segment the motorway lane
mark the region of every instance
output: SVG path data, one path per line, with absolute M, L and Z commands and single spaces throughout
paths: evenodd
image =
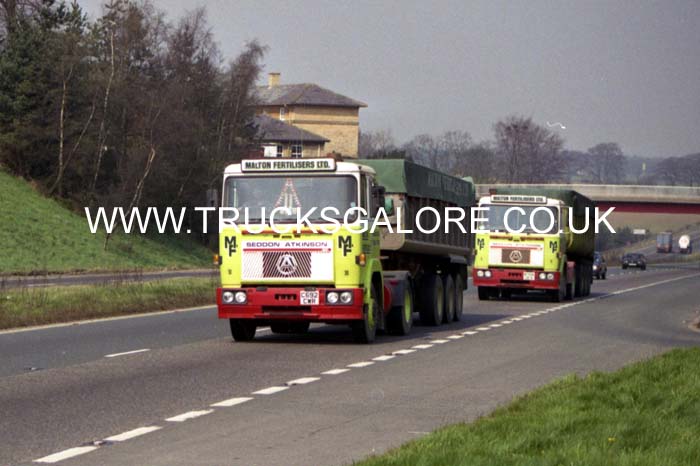
M 164 348 L 211 339 L 227 337 L 230 333 L 227 326 L 217 320 L 215 307 L 206 307 L 200 309 L 176 312 L 171 312 L 88 321 L 78 324 L 62 324 L 33 329 L 19 329 L 19 331 L 0 331 L 0 354 L 4 355 L 0 368 L 0 377 L 34 371 L 68 366 L 100 359 L 107 355 L 143 349 L 151 349 Z M 608 277 L 612 278 L 616 275 L 636 273 L 636 270 L 623 271 L 614 267 L 610 267 Z M 472 294 L 476 289 L 470 285 L 466 294 Z
M 697 344 L 697 336 L 681 324 L 697 308 L 689 278 L 575 306 L 501 327 L 342 374 L 273 395 L 256 396 L 255 400 L 176 425 L 163 419 L 192 410 L 206 409 L 210 404 L 235 396 L 248 396 L 253 391 L 356 362 L 485 325 L 505 317 L 522 315 L 556 306 L 541 300 L 477 302 L 473 293 L 466 294 L 464 321 L 447 327 L 432 328 L 418 327 L 409 338 L 383 337 L 373 346 L 352 345 L 348 330 L 325 326 L 301 338 L 266 336 L 250 344 L 233 344 L 226 335 L 138 354 L 0 378 L 1 438 L 0 464 L 24 462 L 142 426 L 157 425 L 164 429 L 119 445 L 110 446 L 60 464 L 188 464 L 194 463 L 229 464 L 237 457 L 246 464 L 341 463 L 393 445 L 448 422 L 469 418 L 572 369 L 583 373 L 593 368 L 610 369 L 672 346 Z M 617 275 L 611 269 L 611 280 L 596 282 L 593 295 L 689 275 L 687 271 L 667 270 Z M 668 302 L 677 303 L 668 311 Z

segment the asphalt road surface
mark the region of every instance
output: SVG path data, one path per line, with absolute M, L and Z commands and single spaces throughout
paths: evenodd
M 465 295 L 465 314 L 461 322 L 439 327 L 415 327 L 409 337 L 381 336 L 374 345 L 354 345 L 348 328 L 319 325 L 302 337 L 272 335 L 264 328 L 253 343 L 233 343 L 226 322 L 217 320 L 214 308 L 103 321 L 0 334 L 0 465 L 29 464 L 37 460 L 65 465 L 309 465 L 343 465 L 399 445 L 449 423 L 472 420 L 519 395 L 565 374 L 614 369 L 673 348 L 700 345 L 700 334 L 687 327 L 700 310 L 697 291 L 700 269 L 696 268 L 649 269 L 645 271 L 611 269 L 607 280 L 596 281 L 589 299 L 554 304 L 536 296 L 510 301 L 479 302 L 472 288 Z

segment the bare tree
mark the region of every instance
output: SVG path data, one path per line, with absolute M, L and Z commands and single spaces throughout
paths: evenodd
M 496 150 L 505 167 L 505 172 L 495 174 L 498 178 L 510 183 L 533 183 L 561 181 L 566 168 L 566 161 L 562 156 L 563 139 L 559 136 L 543 126 L 535 124 L 532 119 L 518 116 L 510 116 L 494 124 L 494 130 L 496 142 Z
M 588 176 L 591 182 L 599 184 L 613 184 L 620 183 L 624 176 L 625 157 L 619 145 L 613 142 L 601 143 L 588 149 L 588 153 L 587 162 L 583 170 Z
M 371 132 L 360 132 L 358 154 L 362 158 L 385 158 L 389 156 L 395 155 L 398 149 L 390 129 L 384 129 Z

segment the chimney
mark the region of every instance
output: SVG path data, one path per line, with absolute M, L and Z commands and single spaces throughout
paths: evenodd
M 280 79 L 280 73 L 278 72 L 270 72 L 268 75 L 268 87 L 274 87 L 278 85 L 279 85 Z

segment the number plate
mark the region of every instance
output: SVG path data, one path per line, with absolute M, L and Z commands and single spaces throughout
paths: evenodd
M 523 272 L 523 280 L 535 280 L 535 272 Z
M 319 305 L 319 291 L 300 291 L 300 305 Z

